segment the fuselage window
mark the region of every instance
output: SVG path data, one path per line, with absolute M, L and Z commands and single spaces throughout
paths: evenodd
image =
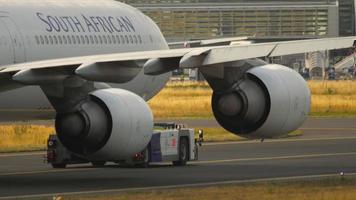
M 84 38 L 83 34 L 82 36 L 81 34 L 81 42 L 82 44 L 86 44 Z
M 72 35 L 72 42 L 75 46 L 76 43 L 76 40 L 74 35 Z
M 35 36 L 35 39 L 38 46 L 40 43 L 39 37 L 37 36 Z
M 53 40 L 52 36 L 47 37 L 49 38 L 49 42 L 52 46 L 53 44 Z
M 66 44 L 67 44 L 67 40 L 66 36 L 63 36 L 63 43 Z
M 58 42 L 61 46 L 62 42 L 62 37 L 58 36 Z
M 91 44 L 89 42 L 89 38 L 86 34 L 85 37 L 86 44 Z
M 142 39 L 140 35 L 139 34 L 138 39 L 140 44 L 142 44 Z
M 82 44 L 80 42 L 80 38 L 77 34 L 76 39 L 77 43 L 80 44 Z
M 129 41 L 128 36 L 126 34 L 125 36 L 125 41 L 128 45 Z
M 45 34 L 44 38 L 45 40 L 45 44 L 47 44 L 48 46 L 49 42 L 48 38 Z
M 116 39 L 118 44 L 120 44 L 120 39 L 119 35 L 116 35 Z
M 130 42 L 132 45 L 133 43 L 133 39 L 131 35 L 129 36 Z
M 107 40 L 105 36 L 102 36 L 104 44 L 107 44 Z
M 96 35 L 94 36 L 95 44 L 98 44 L 98 39 Z
M 112 40 L 113 44 L 116 44 L 116 39 L 114 35 L 112 35 Z
M 99 43 L 102 44 L 103 44 L 103 41 L 101 36 L 99 34 L 98 39 L 99 37 Z
M 94 40 L 92 35 L 90 35 L 90 43 L 93 44 L 94 44 Z
M 44 40 L 43 36 L 40 36 L 40 40 L 42 45 L 44 44 Z
M 71 38 L 68 34 L 67 39 L 68 44 L 69 44 L 73 43 L 71 42 Z
M 134 43 L 137 44 L 138 42 L 136 35 L 133 36 L 134 40 Z
M 121 36 L 121 43 L 124 44 L 125 44 L 124 36 Z
M 58 40 L 56 36 L 53 36 L 54 44 L 58 45 L 56 44 L 58 44 Z
M 111 44 L 112 43 L 111 38 L 109 35 L 107 36 L 108 44 Z

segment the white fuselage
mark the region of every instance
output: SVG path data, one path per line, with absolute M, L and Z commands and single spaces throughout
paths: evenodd
M 169 48 L 161 32 L 154 22 L 138 10 L 125 4 L 110 0 L 77 0 L 73 1 L 67 0 L 0 0 L 0 66 L 5 65 L 42 60 L 89 55 L 163 49 Z M 16 89 L 2 88 L 0 92 L 0 121 L 17 120 L 46 119 L 52 118 L 54 113 L 52 107 L 39 86 L 24 86 Z M 130 90 L 147 100 L 151 98 L 162 89 L 170 77 L 170 73 L 159 76 L 144 76 L 143 71 L 130 82 L 123 84 L 111 84 L 111 86 Z

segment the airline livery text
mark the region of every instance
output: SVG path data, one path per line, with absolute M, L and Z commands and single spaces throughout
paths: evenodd
M 49 32 L 106 32 L 110 33 L 119 32 L 135 32 L 136 30 L 130 18 L 126 16 L 112 17 L 114 16 L 86 16 L 81 13 L 80 17 L 76 16 L 56 16 L 46 15 L 42 13 L 38 12 L 36 14 L 39 19 L 46 25 L 45 29 Z

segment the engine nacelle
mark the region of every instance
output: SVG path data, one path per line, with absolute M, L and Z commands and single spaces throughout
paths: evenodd
M 98 90 L 90 94 L 86 100 L 81 103 L 77 112 L 71 113 L 57 114 L 56 123 L 56 130 L 59 138 L 63 144 L 70 150 L 80 155 L 84 155 L 91 160 L 95 160 L 116 161 L 125 158 L 143 150 L 147 145 L 152 137 L 153 125 L 153 115 L 147 103 L 140 97 L 133 93 L 126 90 L 118 89 L 105 89 Z
M 238 135 L 249 138 L 276 138 L 286 134 L 299 128 L 306 119 L 310 111 L 310 91 L 304 79 L 296 72 L 290 68 L 274 64 L 271 64 L 259 67 L 255 67 L 247 71 L 245 77 L 236 83 L 233 90 L 227 92 L 221 93 L 214 92 L 212 99 L 212 105 L 214 114 L 220 125 L 229 131 Z

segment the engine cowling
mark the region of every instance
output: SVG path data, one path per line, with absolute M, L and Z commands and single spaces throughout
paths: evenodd
M 80 104 L 78 111 L 70 113 L 61 113 L 57 114 L 56 123 L 56 128 L 57 134 L 61 142 L 70 150 L 77 154 L 82 155 L 92 160 L 116 161 L 125 158 L 143 150 L 147 145 L 152 137 L 153 125 L 153 115 L 147 103 L 140 97 L 133 93 L 126 90 L 118 89 L 105 89 L 98 90 L 90 94 L 87 99 Z
M 310 92 L 304 79 L 296 72 L 290 68 L 274 64 L 270 64 L 259 67 L 255 67 L 247 71 L 245 76 L 234 85 L 233 89 L 225 92 L 214 92 L 212 99 L 212 106 L 215 117 L 222 127 L 231 132 L 241 136 L 253 139 L 258 138 L 276 138 L 284 135 L 299 128 L 306 119 L 310 111 Z

